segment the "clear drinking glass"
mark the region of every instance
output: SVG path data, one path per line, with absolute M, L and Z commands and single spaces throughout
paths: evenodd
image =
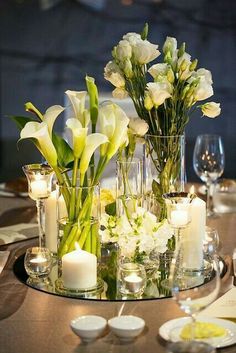
M 212 189 L 217 179 L 223 174 L 225 163 L 225 158 L 223 144 L 221 136 L 215 135 L 206 134 L 197 136 L 193 156 L 193 165 L 195 172 L 202 181 L 206 183 L 207 191 L 207 216 L 210 217 L 214 215 L 212 197 Z
M 177 327 L 172 329 L 171 336 L 171 340 L 175 342 L 179 341 L 183 341 L 183 345 L 187 341 L 195 341 L 197 338 L 195 334 L 196 326 L 196 315 L 211 304 L 217 297 L 220 289 L 220 269 L 218 256 L 214 253 L 209 253 L 207 267 L 204 260 L 204 248 L 196 249 L 196 251 L 202 252 L 202 260 L 196 268 L 190 268 L 191 264 L 187 262 L 188 257 L 186 253 L 188 247 L 185 240 L 181 241 L 181 242 L 176 250 L 174 258 L 171 266 L 170 281 L 172 289 L 172 295 L 182 310 L 187 314 L 191 316 L 191 321 L 188 327 L 189 337 L 183 337 L 183 327 Z

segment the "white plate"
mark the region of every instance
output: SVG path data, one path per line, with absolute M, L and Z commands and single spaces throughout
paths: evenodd
M 214 323 L 226 329 L 227 333 L 225 336 L 209 338 L 210 339 L 201 339 L 201 341 L 208 343 L 216 348 L 220 348 L 225 347 L 232 345 L 236 343 L 236 324 L 230 321 L 222 319 L 207 317 L 198 317 L 197 320 L 204 322 Z M 171 342 L 181 341 L 180 335 L 181 329 L 182 331 L 183 326 L 192 321 L 190 317 L 184 317 L 168 321 L 159 328 L 159 335 L 167 341 L 173 341 Z

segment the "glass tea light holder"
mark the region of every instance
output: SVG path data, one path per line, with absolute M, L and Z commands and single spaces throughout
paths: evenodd
M 22 167 L 23 170 L 27 178 L 28 184 L 28 193 L 30 198 L 36 201 L 37 214 L 37 218 L 39 230 L 39 246 L 45 246 L 45 233 L 44 220 L 43 222 L 44 216 L 44 201 L 50 196 L 52 186 L 53 170 L 49 165 L 43 164 L 30 164 Z
M 182 230 L 186 228 L 190 224 L 191 220 L 191 201 L 197 196 L 193 193 L 179 192 L 170 192 L 172 193 L 167 193 L 163 195 L 165 201 L 167 212 L 167 217 L 168 223 L 172 226 L 175 231 L 175 235 L 177 243 L 180 241 L 181 237 Z
M 24 266 L 26 271 L 30 278 L 37 279 L 41 279 L 46 277 L 50 274 L 52 266 L 52 262 L 53 264 L 51 253 L 49 249 L 41 247 L 32 247 L 27 249 L 24 260 Z
M 130 297 L 140 297 L 143 293 L 145 289 L 146 285 L 146 272 L 144 266 L 140 264 L 136 263 L 121 263 L 123 262 L 119 263 L 117 279 L 118 283 L 118 290 L 123 296 Z

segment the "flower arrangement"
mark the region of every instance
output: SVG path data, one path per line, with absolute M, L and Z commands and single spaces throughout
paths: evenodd
M 167 249 L 168 240 L 172 238 L 173 231 L 166 219 L 158 223 L 156 216 L 141 207 L 137 207 L 136 211 L 134 212 L 128 218 L 125 214 L 119 217 L 110 215 L 104 213 L 101 218 L 101 228 L 99 232 L 103 243 L 114 242 L 118 242 L 120 250 L 121 256 L 131 259 L 135 262 L 145 262 L 145 259 L 154 251 L 157 253 L 165 253 Z
M 152 191 L 161 206 L 160 219 L 164 219 L 166 215 L 162 194 L 172 191 L 180 191 L 182 185 L 176 182 L 180 174 L 182 166 L 181 155 L 179 144 L 179 139 L 170 137 L 178 137 L 184 135 L 185 128 L 193 112 L 197 109 L 201 109 L 202 115 L 213 119 L 221 113 L 220 104 L 213 102 L 199 103 L 211 97 L 213 93 L 211 72 L 204 68 L 198 68 L 198 59 L 192 60 L 190 54 L 186 53 L 185 42 L 178 47 L 177 38 L 167 37 L 162 48 L 162 61 L 151 65 L 151 63 L 161 55 L 157 45 L 148 41 L 148 25 L 146 24 L 141 34 L 135 33 L 126 33 L 112 51 L 112 60 L 107 63 L 104 70 L 104 76 L 106 80 L 110 81 L 115 88 L 112 93 L 114 97 L 122 99 L 129 96 L 132 100 L 138 116 L 148 124 L 148 131 L 146 135 L 146 149 L 151 159 L 158 176 L 152 181 Z
M 58 253 L 59 257 L 68 252 L 74 250 L 76 241 L 82 249 L 95 254 L 99 254 L 99 243 L 97 225 L 93 223 L 93 207 L 97 200 L 94 199 L 94 190 L 111 158 L 127 144 L 128 138 L 127 132 L 129 120 L 124 111 L 117 105 L 110 102 L 98 107 L 98 91 L 93 78 L 86 76 L 87 91 L 76 92 L 71 90 L 65 92 L 71 104 L 72 110 L 72 115 L 66 122 L 66 126 L 71 133 L 72 141 L 71 146 L 58 134 L 53 131 L 54 123 L 58 116 L 65 108 L 57 105 L 51 107 L 43 114 L 31 103 L 26 104 L 26 111 L 33 113 L 33 117 L 12 117 L 21 130 L 20 140 L 31 139 L 54 171 L 67 209 L 67 219 L 65 223 Z M 85 100 L 87 93 L 89 97 L 89 108 L 85 108 Z M 96 151 L 99 157 L 94 157 Z

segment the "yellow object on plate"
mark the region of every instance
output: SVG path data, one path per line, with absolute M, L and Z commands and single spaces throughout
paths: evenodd
M 214 337 L 218 337 L 226 335 L 226 330 L 222 327 L 214 323 L 202 322 L 197 321 L 195 327 L 195 331 L 194 338 L 197 339 L 201 339 Z M 191 339 L 192 328 L 192 324 L 188 322 L 183 328 L 180 334 L 180 336 L 183 340 L 187 340 Z

